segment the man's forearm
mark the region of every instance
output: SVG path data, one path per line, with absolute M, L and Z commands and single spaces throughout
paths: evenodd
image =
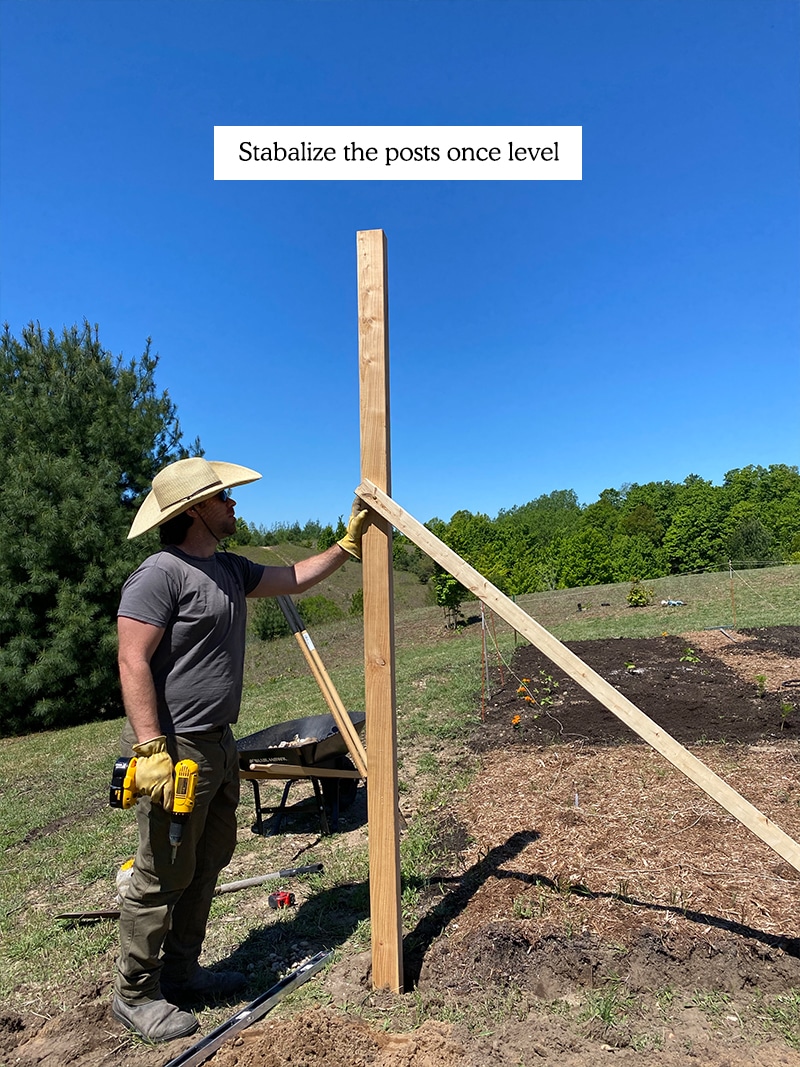
M 149 664 L 131 665 L 120 662 L 120 677 L 123 699 L 126 715 L 136 735 L 137 742 L 142 743 L 157 737 L 162 733 L 158 717 L 156 693 Z
M 352 557 L 336 543 L 328 549 L 317 555 L 298 562 L 294 567 L 297 583 L 297 592 L 302 592 L 328 577 L 336 571 Z
M 259 585 L 248 596 L 253 597 L 271 597 L 285 595 L 293 596 L 303 592 L 331 575 L 352 557 L 336 543 L 323 552 L 290 566 L 282 567 L 266 567 Z

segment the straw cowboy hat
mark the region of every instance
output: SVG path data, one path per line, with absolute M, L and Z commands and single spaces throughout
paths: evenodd
M 145 499 L 135 517 L 128 535 L 129 540 L 154 529 L 198 503 L 213 497 L 222 490 L 258 480 L 263 476 L 256 471 L 246 467 L 226 462 L 208 461 L 200 456 L 177 461 L 164 468 L 154 477 L 151 491 Z

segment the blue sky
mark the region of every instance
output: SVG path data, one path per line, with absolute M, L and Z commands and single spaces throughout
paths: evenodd
M 588 504 L 606 487 L 698 474 L 718 484 L 726 471 L 746 464 L 797 463 L 800 368 L 800 93 L 800 6 L 793 0 L 246 0 L 26 0 L 0 0 L 0 216 L 2 248 L 0 316 L 17 336 L 30 319 L 56 330 L 88 318 L 112 353 L 138 357 L 149 335 L 160 357 L 157 384 L 173 396 L 187 441 L 199 434 L 208 458 L 240 462 L 263 471 L 263 480 L 239 491 L 239 513 L 254 523 L 336 519 L 348 509 L 360 475 L 355 232 L 383 228 L 389 251 L 393 496 L 421 522 L 463 508 L 491 515 L 554 490 L 571 488 Z M 213 182 L 213 127 L 245 125 L 582 125 L 583 181 Z

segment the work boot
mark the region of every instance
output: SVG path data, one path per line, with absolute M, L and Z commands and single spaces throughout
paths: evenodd
M 187 976 L 181 978 L 167 972 L 161 974 L 161 990 L 166 997 L 179 1003 L 206 1003 L 233 999 L 247 987 L 248 980 L 244 974 L 234 971 L 213 971 L 195 964 Z
M 133 1002 L 127 1002 L 115 994 L 111 1007 L 112 1015 L 127 1028 L 153 1043 L 161 1043 L 190 1035 L 198 1029 L 200 1023 L 193 1014 L 181 1010 L 161 997 Z

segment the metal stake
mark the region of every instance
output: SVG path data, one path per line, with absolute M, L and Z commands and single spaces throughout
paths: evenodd
M 187 1050 L 168 1062 L 164 1067 L 195 1067 L 204 1062 L 231 1037 L 264 1016 L 286 996 L 324 966 L 333 953 L 319 953 L 281 980 L 235 1015 Z

